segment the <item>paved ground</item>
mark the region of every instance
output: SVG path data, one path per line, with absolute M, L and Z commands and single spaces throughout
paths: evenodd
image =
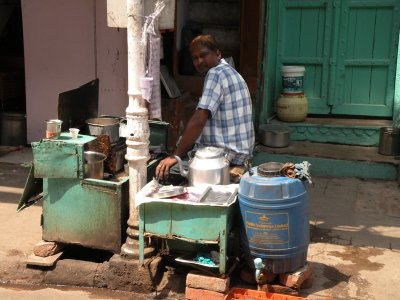
M 35 299 L 46 300 L 89 300 L 93 299 L 100 300 L 110 300 L 114 299 L 123 300 L 148 300 L 148 298 L 136 293 L 120 291 L 114 291 L 107 289 L 80 288 L 56 286 L 48 287 L 50 286 L 37 286 L 16 284 L 14 285 L 0 285 L 0 298 L 3 300 Z
M 314 283 L 312 288 L 303 291 L 303 295 L 313 299 L 323 299 L 330 295 L 335 299 L 399 299 L 398 285 L 400 277 L 400 196 L 398 183 L 394 181 L 364 180 L 352 178 L 331 178 L 315 177 L 309 191 L 310 195 L 311 242 L 309 248 L 308 260 L 314 266 Z M 41 240 L 41 229 L 40 225 L 41 205 L 39 204 L 17 213 L 16 208 L 28 171 L 24 164 L 31 160 L 30 148 L 25 148 L 0 156 L 0 282 L 25 283 L 34 283 L 41 273 L 39 270 L 27 270 L 24 261 L 32 251 L 34 245 Z M 67 270 L 72 265 L 79 265 L 84 274 L 86 263 L 69 259 L 59 261 L 53 272 L 57 274 L 57 269 L 63 268 Z M 174 284 L 166 283 L 163 289 L 174 288 Z M 182 298 L 181 289 L 176 291 L 176 298 Z M 92 268 L 94 273 L 99 273 L 99 268 L 90 266 L 88 270 Z M 48 273 L 46 279 L 52 280 Z M 69 283 L 57 282 L 61 284 Z

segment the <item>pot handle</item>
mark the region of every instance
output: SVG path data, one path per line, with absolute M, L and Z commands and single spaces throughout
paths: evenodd
M 189 170 L 184 170 L 183 164 L 181 158 L 178 156 L 174 155 L 175 159 L 177 160 L 180 173 L 183 177 L 188 178 L 188 176 Z
M 121 118 L 119 124 L 119 136 L 121 137 L 125 137 L 126 139 L 127 135 L 127 121 L 126 123 L 127 119 L 125 118 Z
M 246 168 L 249 173 L 250 176 L 253 176 L 254 174 L 253 170 L 252 169 L 251 162 L 248 160 L 246 160 L 245 163 L 244 162 Z
M 224 153 L 224 155 L 223 155 L 225 159 L 228 164 L 229 166 L 231 162 L 231 160 L 229 158 L 229 154 L 228 153 Z
M 187 152 L 187 156 L 188 156 L 190 162 L 194 157 L 196 152 L 196 150 L 192 150 Z

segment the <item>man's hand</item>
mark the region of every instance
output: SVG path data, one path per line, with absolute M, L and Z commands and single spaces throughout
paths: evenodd
M 188 123 L 185 129 L 179 144 L 175 150 L 173 154 L 180 157 L 184 157 L 188 150 L 192 148 L 196 140 L 200 135 L 208 119 L 210 114 L 209 110 L 205 109 L 198 109 L 194 113 Z M 169 156 L 160 162 L 156 169 L 155 176 L 160 180 L 164 180 L 168 179 L 170 168 L 178 162 L 174 156 Z
M 156 173 L 155 171 L 156 178 L 158 178 L 160 180 L 166 180 L 169 176 L 169 172 L 171 167 L 177 163 L 177 159 L 173 156 L 168 156 L 168 157 L 162 160 L 156 168 Z

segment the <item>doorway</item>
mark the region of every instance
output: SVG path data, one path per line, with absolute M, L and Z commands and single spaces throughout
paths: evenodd
M 256 100 L 257 88 L 257 82 L 260 71 L 260 65 L 261 34 L 262 28 L 261 23 L 263 7 L 263 1 L 259 0 L 232 0 L 226 1 L 204 0 L 200 1 L 196 0 L 176 0 L 176 21 L 174 43 L 173 68 L 172 72 L 179 86 L 190 92 L 193 95 L 197 97 L 201 94 L 203 82 L 203 78 L 194 72 L 190 55 L 187 47 L 191 40 L 198 34 L 212 34 L 218 41 L 221 49 L 223 58 L 228 59 L 235 67 L 245 80 L 249 88 L 252 98 L 254 104 Z

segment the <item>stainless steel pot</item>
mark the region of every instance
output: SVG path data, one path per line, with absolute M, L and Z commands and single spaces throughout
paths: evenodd
M 263 145 L 270 147 L 287 147 L 289 144 L 290 128 L 286 126 L 281 125 L 269 124 L 264 124 L 266 125 L 261 125 L 259 129 L 260 136 L 260 140 Z
M 204 147 L 196 151 L 194 157 L 190 158 L 189 163 L 189 169 L 185 171 L 183 167 L 182 160 L 177 156 L 175 156 L 178 162 L 181 175 L 188 178 L 189 182 L 189 185 L 194 186 L 205 184 L 218 184 L 225 185 L 230 183 L 229 162 L 225 156 L 222 149 L 214 147 Z
M 99 117 L 95 118 L 92 118 L 85 121 L 88 127 L 89 134 L 94 136 L 103 135 L 108 135 L 110 139 L 110 143 L 114 143 L 118 141 L 120 136 L 119 135 L 120 118 L 114 117 Z
M 390 155 L 395 156 L 400 155 L 400 128 L 387 127 L 383 127 L 381 128 L 380 129 L 380 137 L 379 148 L 378 152 L 383 155 Z
M 84 154 L 84 174 L 85 178 L 88 178 L 103 179 L 104 175 L 104 160 L 106 159 L 106 155 L 102 153 L 91 151 L 85 151 Z

